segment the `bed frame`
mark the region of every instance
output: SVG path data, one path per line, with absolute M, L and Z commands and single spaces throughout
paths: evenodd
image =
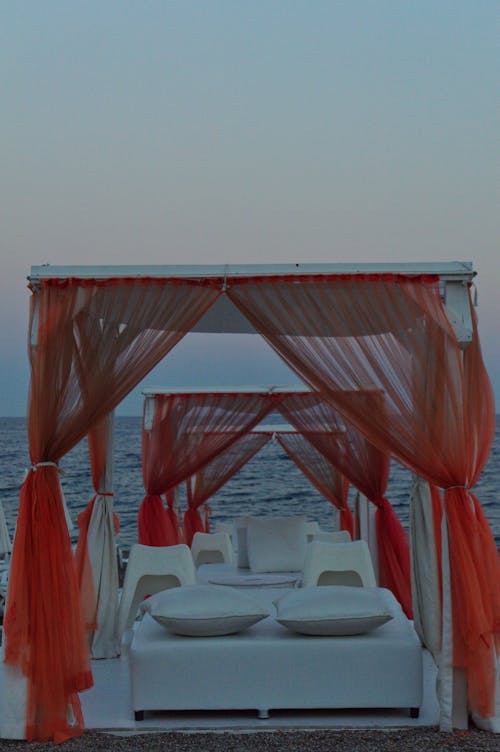
M 403 708 L 417 718 L 422 700 L 422 649 L 417 635 L 390 591 L 380 590 L 394 618 L 370 634 L 345 637 L 315 637 L 292 634 L 270 616 L 242 633 L 222 637 L 194 638 L 173 635 L 146 614 L 134 636 L 129 655 L 132 703 L 137 722 L 144 718 L 144 711 L 177 710 L 256 710 L 260 718 L 267 718 L 271 709 Z M 269 603 L 274 594 L 268 588 L 264 596 Z

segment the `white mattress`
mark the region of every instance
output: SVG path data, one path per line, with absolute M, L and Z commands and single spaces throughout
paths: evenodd
M 192 638 L 173 635 L 147 615 L 136 631 L 130 653 L 132 706 L 135 711 L 150 710 L 190 710 L 255 709 L 263 713 L 271 709 L 352 708 L 417 708 L 422 703 L 422 651 L 417 635 L 390 591 L 382 590 L 383 597 L 394 616 L 392 620 L 370 634 L 347 637 L 314 637 L 292 634 L 270 616 L 242 633 L 222 637 Z M 267 589 L 262 594 L 262 602 L 270 605 L 271 599 L 281 592 Z

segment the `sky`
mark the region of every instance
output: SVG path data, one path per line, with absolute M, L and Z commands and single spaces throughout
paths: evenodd
M 28 301 L 26 278 L 32 264 L 128 264 L 409 261 L 473 261 L 477 273 L 479 327 L 485 360 L 500 405 L 498 201 L 498 2 L 494 1 L 316 0 L 148 1 L 25 2 L 3 3 L 0 18 L 0 416 L 24 416 L 29 375 L 26 348 Z M 295 378 L 257 335 L 189 335 L 143 384 L 174 386 L 295 383 Z M 140 387 L 118 409 L 124 414 L 141 413 Z

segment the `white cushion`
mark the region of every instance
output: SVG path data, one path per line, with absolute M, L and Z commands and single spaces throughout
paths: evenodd
M 253 598 L 230 587 L 210 585 L 193 585 L 162 591 L 147 599 L 141 606 L 141 611 L 147 612 L 159 623 L 173 633 L 195 637 L 217 636 L 235 633 L 245 629 L 269 615 L 268 611 L 264 609 Z
M 364 588 L 341 586 L 323 586 L 296 590 L 284 595 L 275 602 L 278 622 L 292 631 L 309 635 L 354 635 L 372 631 L 393 618 L 383 599 L 379 588 Z
M 302 517 L 265 517 L 261 518 L 250 518 L 247 527 L 247 537 L 248 557 L 250 568 L 253 572 L 273 572 L 302 570 L 306 553 L 307 542 L 306 533 L 306 519 Z

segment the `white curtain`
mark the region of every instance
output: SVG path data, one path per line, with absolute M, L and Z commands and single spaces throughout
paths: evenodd
M 439 565 L 436 554 L 432 503 L 429 484 L 415 475 L 409 502 L 412 590 L 414 624 L 415 628 L 422 642 L 432 654 L 435 661 L 439 661 L 441 641 L 441 607 L 439 591 Z
M 115 534 L 113 504 L 113 496 L 97 494 L 89 524 L 87 542 L 87 549 L 93 576 L 95 593 L 97 600 L 97 630 L 92 633 L 90 646 L 92 658 L 112 658 L 119 655 L 118 626 L 117 618 L 118 606 L 118 567 Z M 106 463 L 97 489 L 107 494 L 112 494 L 113 486 L 114 412 L 109 415 L 109 431 Z

